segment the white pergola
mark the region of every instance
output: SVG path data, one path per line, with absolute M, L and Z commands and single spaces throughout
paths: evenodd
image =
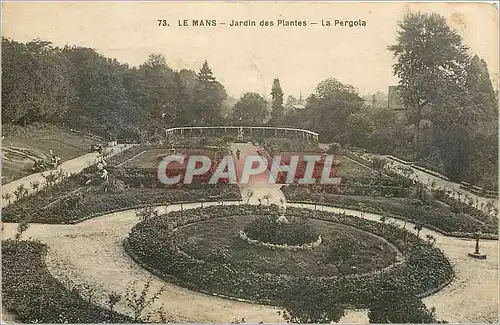
M 165 130 L 165 134 L 168 139 L 174 136 L 219 136 L 230 135 L 237 136 L 239 131 L 242 130 L 245 135 L 266 137 L 273 138 L 271 137 L 278 138 L 280 137 L 287 138 L 295 137 L 317 142 L 319 141 L 319 134 L 309 130 L 284 127 L 262 126 L 188 126 L 184 127 L 179 127 L 167 129 Z

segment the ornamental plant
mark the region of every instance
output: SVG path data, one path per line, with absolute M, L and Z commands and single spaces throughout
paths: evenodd
M 318 232 L 311 223 L 304 219 L 296 218 L 292 218 L 289 223 L 279 223 L 276 216 L 263 216 L 252 221 L 246 226 L 244 230 L 248 237 L 261 242 L 274 244 L 295 246 L 312 243 L 318 240 L 319 234 Z

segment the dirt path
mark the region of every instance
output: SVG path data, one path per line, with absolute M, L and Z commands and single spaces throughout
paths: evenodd
M 286 198 L 281 190 L 282 184 L 269 184 L 270 173 L 269 169 L 258 175 L 251 176 L 248 181 L 248 184 L 239 184 L 242 199 L 246 202 L 249 198 L 247 193 L 251 192 L 252 194 L 249 201 L 250 204 L 259 204 L 259 198 L 262 204 L 275 204 L 279 206 L 286 202 Z M 238 183 L 240 182 L 246 158 L 252 156 L 258 157 L 257 147 L 248 143 L 231 143 L 231 151 L 233 155 Z M 241 152 L 240 159 L 237 159 L 235 152 L 238 148 Z
M 445 180 L 410 166 L 404 164 L 397 161 L 388 159 L 389 163 L 389 167 L 394 171 L 404 175 L 400 168 L 406 168 L 410 167 L 413 172 L 413 178 L 419 182 L 424 184 L 428 184 L 435 183 L 436 188 L 446 189 L 461 193 L 463 198 L 468 197 L 472 198 L 474 201 L 478 201 L 480 206 L 482 202 L 485 206 L 488 201 L 495 201 L 494 199 L 490 199 L 485 197 L 478 196 L 464 189 L 460 188 L 460 184 L 450 181 Z
M 128 284 L 132 281 L 138 281 L 142 286 L 151 274 L 137 265 L 123 250 L 122 243 L 133 226 L 138 221 L 133 210 L 129 210 L 99 217 L 74 225 L 52 225 L 32 224 L 23 238 L 36 238 L 47 244 L 50 248 L 47 258 L 47 265 L 52 274 L 66 283 L 87 283 L 96 288 L 99 302 L 103 304 L 106 296 L 113 291 L 124 293 Z M 481 241 L 481 251 L 488 255 L 488 260 L 476 260 L 468 257 L 467 253 L 473 251 L 475 241 L 447 237 L 427 229 L 422 229 L 421 236 L 431 235 L 436 238 L 436 244 L 447 254 L 456 269 L 456 278 L 447 288 L 423 300 L 429 307 L 436 306 L 438 318 L 453 322 L 494 322 L 497 318 L 498 296 L 498 241 Z M 154 277 L 152 287 L 154 291 L 165 284 L 167 289 L 152 308 L 163 306 L 177 322 L 227 322 L 244 317 L 247 322 L 282 322 L 276 308 L 218 298 L 181 288 Z M 366 311 L 349 311 L 342 323 L 367 323 Z M 355 215 L 374 220 L 379 220 L 380 216 L 356 211 L 324 207 L 327 210 Z M 12 237 L 15 233 L 16 224 L 6 224 L 4 237 Z M 198 207 L 199 204 L 183 204 L 184 209 Z M 179 205 L 168 206 L 168 211 L 179 210 Z M 119 303 L 117 311 L 126 312 L 126 308 Z M 313 209 L 313 205 L 297 205 Z M 166 207 L 160 207 L 161 212 L 165 212 Z M 389 220 L 401 224 L 400 220 Z M 411 229 L 412 225 L 407 222 L 407 227 Z
M 90 165 L 95 163 L 98 156 L 98 152 L 92 152 L 70 160 L 63 162 L 56 170 L 48 171 L 41 173 L 36 173 L 11 182 L 2 186 L 1 194 L 8 193 L 12 194 L 11 202 L 15 201 L 15 197 L 14 193 L 19 185 L 23 184 L 28 191 L 32 193 L 31 183 L 37 181 L 41 184 L 45 183 L 45 179 L 42 175 L 49 175 L 51 172 L 56 173 L 61 170 L 68 173 L 78 173 L 82 170 Z M 107 148 L 104 150 L 110 150 L 110 156 L 115 155 L 134 146 L 129 144 L 121 144 L 111 148 Z M 7 205 L 9 202 L 2 197 L 2 207 Z

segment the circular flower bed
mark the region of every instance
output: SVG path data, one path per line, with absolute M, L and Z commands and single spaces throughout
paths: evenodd
M 402 256 L 397 250 L 383 239 L 372 234 L 353 227 L 333 222 L 314 219 L 310 220 L 311 225 L 321 233 L 322 244 L 312 249 L 305 249 L 306 244 L 299 246 L 291 246 L 279 245 L 257 242 L 248 242 L 252 239 L 242 240 L 240 234 L 247 224 L 263 215 L 247 215 L 222 216 L 187 224 L 176 229 L 173 233 L 173 239 L 177 248 L 182 252 L 196 260 L 210 263 L 214 261 L 229 265 L 233 268 L 243 272 L 270 273 L 278 275 L 303 276 L 324 276 L 328 277 L 352 274 L 361 274 L 392 265 Z M 346 248 L 347 244 L 354 257 L 346 261 L 340 261 L 343 265 L 334 265 L 332 259 L 332 253 L 340 248 Z M 161 241 L 170 239 L 162 233 L 163 238 L 156 238 Z
M 275 216 L 263 216 L 252 221 L 245 227 L 244 232 L 249 239 L 259 242 L 276 245 L 298 246 L 315 242 L 318 240 L 319 235 L 316 229 L 304 218 L 287 218 L 291 221 L 287 223 L 279 222 Z
M 439 289 L 453 278 L 453 269 L 445 255 L 437 248 L 407 231 L 391 224 L 382 225 L 377 222 L 351 216 L 335 214 L 330 212 L 293 208 L 287 209 L 287 216 L 296 217 L 307 215 L 314 219 L 337 223 L 356 228 L 385 238 L 405 254 L 405 261 L 383 269 L 361 274 L 334 276 L 320 276 L 268 273 L 231 263 L 225 246 L 209 259 L 201 259 L 191 256 L 180 249 L 182 245 L 175 229 L 185 225 L 238 215 L 267 215 L 270 211 L 264 207 L 242 205 L 238 206 L 217 206 L 169 213 L 168 218 L 161 216 L 139 223 L 134 227 L 125 243 L 125 248 L 134 260 L 158 276 L 193 290 L 230 297 L 250 300 L 262 303 L 279 304 L 283 297 L 302 292 L 306 287 L 309 292 L 326 292 L 333 299 L 343 304 L 358 308 L 363 308 L 369 305 L 385 286 L 398 284 L 421 296 L 426 295 Z

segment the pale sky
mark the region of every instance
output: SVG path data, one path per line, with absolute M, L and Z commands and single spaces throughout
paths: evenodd
M 89 47 L 108 57 L 136 66 L 144 62 L 150 53 L 164 54 L 169 66 L 175 69 L 189 68 L 197 71 L 206 58 L 217 79 L 222 82 L 231 96 L 238 97 L 244 92 L 251 91 L 268 96 L 273 79 L 278 76 L 286 98 L 290 94 L 307 96 L 321 80 L 332 77 L 356 87 L 362 93 L 387 92 L 388 86 L 397 84 L 397 80 L 392 74 L 393 55 L 385 48 L 395 43 L 397 23 L 409 11 L 437 12 L 445 16 L 452 27 L 458 30 L 471 50 L 486 60 L 495 84 L 497 79 L 498 63 L 498 13 L 495 5 L 482 3 L 369 3 L 241 2 L 193 2 L 189 3 L 171 2 L 2 2 L 2 36 L 23 42 L 37 38 L 52 41 L 56 46 L 73 45 Z M 275 22 L 279 19 L 308 21 L 306 27 L 258 27 L 260 20 L 271 20 Z M 321 27 L 321 20 L 366 20 L 366 27 Z M 179 27 L 177 20 L 217 19 L 217 27 Z M 219 23 L 247 19 L 256 21 L 257 27 L 231 27 Z M 158 19 L 166 19 L 170 26 L 158 27 Z

